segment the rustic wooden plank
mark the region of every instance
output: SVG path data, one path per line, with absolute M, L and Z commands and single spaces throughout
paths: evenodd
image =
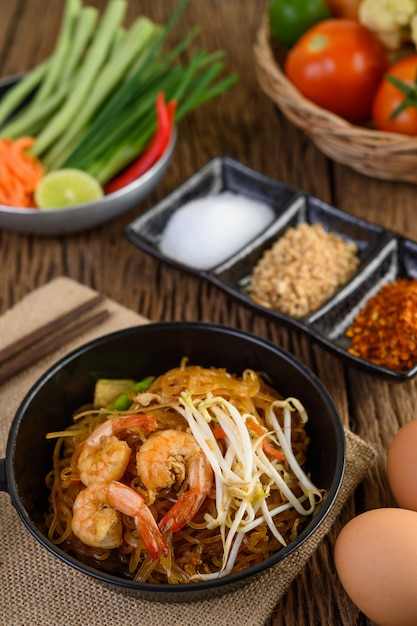
M 6 0 L 0 0 L 0 15 L 10 13 L 10 7 L 14 7 L 13 19 L 0 41 L 6 40 L 7 48 L 2 56 L 2 62 L 0 68 L 2 75 L 10 75 L 26 71 L 34 66 L 49 55 L 55 42 L 60 22 L 64 4 L 60 2 L 43 2 L 39 0 L 15 2 L 10 3 Z
M 12 3 L 5 0 L 0 0 L 0 17 L 1 15 L 0 24 L 0 75 L 5 74 L 6 73 L 5 60 L 13 47 L 14 32 L 20 18 L 21 3 L 17 1 Z
M 337 165 L 334 168 L 334 195 L 333 204 L 358 217 L 364 217 L 369 220 L 409 238 L 417 240 L 416 199 L 416 185 L 404 183 L 398 183 L 374 179 L 355 172 L 343 166 Z

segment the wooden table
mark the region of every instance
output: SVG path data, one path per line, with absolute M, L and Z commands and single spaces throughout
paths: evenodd
M 192 0 L 175 31 L 179 37 L 193 24 L 201 24 L 200 43 L 211 50 L 222 48 L 226 51 L 228 68 L 241 74 L 240 82 L 230 94 L 204 106 L 181 122 L 175 157 L 166 177 L 150 198 L 126 215 L 91 232 L 63 237 L 33 237 L 0 230 L 0 313 L 4 311 L 29 292 L 57 276 L 65 275 L 88 285 L 153 320 L 201 320 L 227 324 L 254 332 L 279 344 L 303 360 L 321 379 L 333 397 L 345 425 L 376 446 L 380 454 L 378 464 L 365 479 L 349 502 L 329 536 L 294 583 L 269 622 L 269 626 L 292 625 L 363 625 L 369 622 L 354 607 L 338 583 L 333 562 L 334 541 L 341 528 L 354 514 L 367 509 L 391 504 L 385 470 L 385 452 L 398 427 L 415 416 L 416 380 L 398 384 L 382 380 L 341 362 L 298 331 L 288 330 L 242 307 L 213 286 L 159 263 L 127 242 L 124 227 L 215 156 L 228 155 L 267 175 L 303 189 L 354 215 L 370 220 L 417 240 L 416 191 L 415 186 L 370 179 L 332 162 L 322 155 L 307 138 L 280 115 L 258 86 L 252 52 L 252 46 L 266 0 Z M 65 0 L 0 0 L 0 75 L 8 75 L 27 70 L 46 56 L 54 44 Z M 130 0 L 129 22 L 139 11 L 157 20 L 165 22 L 175 3 L 170 0 Z M 106 0 L 95 0 L 92 4 L 102 7 Z

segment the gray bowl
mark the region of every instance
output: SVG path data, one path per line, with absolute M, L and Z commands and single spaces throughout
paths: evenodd
M 212 598 L 230 592 L 261 577 L 272 567 L 282 562 L 316 532 L 333 506 L 343 478 L 345 463 L 346 447 L 342 423 L 328 392 L 310 370 L 286 351 L 252 334 L 223 326 L 194 322 L 162 322 L 125 329 L 95 340 L 81 347 L 61 360 L 42 376 L 29 392 L 17 412 L 10 430 L 5 459 L 0 459 L 0 490 L 9 491 L 12 502 L 26 527 L 44 547 L 67 565 L 125 594 L 147 600 L 163 602 L 188 602 Z M 44 477 L 51 467 L 54 442 L 45 438 L 46 432 L 64 429 L 71 421 L 71 416 L 78 407 L 91 400 L 95 382 L 99 378 L 142 378 L 150 374 L 157 375 L 178 364 L 184 356 L 189 356 L 190 363 L 225 368 L 240 375 L 245 367 L 264 372 L 275 388 L 285 395 L 297 396 L 309 412 L 307 431 L 310 438 L 308 465 L 313 482 L 328 492 L 322 505 L 296 539 L 263 562 L 246 570 L 213 580 L 177 585 L 141 583 L 90 566 L 68 554 L 48 539 L 44 519 L 49 502 Z
M 156 187 L 165 175 L 172 157 L 176 141 L 176 128 L 168 147 L 160 159 L 140 178 L 118 191 L 107 195 L 98 201 L 77 205 L 73 207 L 41 211 L 37 209 L 15 208 L 0 204 L 0 228 L 27 234 L 44 235 L 61 235 L 79 232 L 93 228 L 118 217 L 137 205 L 147 197 Z M 19 77 L 13 76 L 0 80 L 0 99 L 9 88 L 18 81 Z

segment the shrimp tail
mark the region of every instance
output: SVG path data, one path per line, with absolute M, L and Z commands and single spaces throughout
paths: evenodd
M 134 520 L 138 531 L 152 559 L 156 559 L 162 554 L 167 557 L 168 553 L 168 548 L 157 525 L 155 520 L 149 510 L 148 508 L 146 513 L 135 517 Z
M 195 489 L 191 489 L 185 493 L 181 499 L 175 504 L 171 508 L 162 519 L 159 524 L 159 528 L 162 532 L 167 531 L 177 532 L 183 528 L 195 515 L 204 501 L 207 494 Z
M 113 507 L 120 512 L 133 518 L 138 532 L 144 544 L 152 559 L 157 559 L 162 554 L 166 556 L 168 553 L 168 549 L 153 515 L 140 494 L 130 487 L 117 481 L 111 481 L 109 485 L 108 496 L 109 505 Z

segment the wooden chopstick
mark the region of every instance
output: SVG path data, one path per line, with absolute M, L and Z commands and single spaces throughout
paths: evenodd
M 0 385 L 15 375 L 61 347 L 87 330 L 99 324 L 108 318 L 111 314 L 106 310 L 101 310 L 73 324 L 67 328 L 62 327 L 73 321 L 80 315 L 95 306 L 105 298 L 101 294 L 74 308 L 31 333 L 29 333 L 11 345 L 0 351 L 0 357 L 4 358 L 0 366 Z M 31 350 L 32 345 L 53 332 L 61 329 L 63 331 L 47 339 Z
M 105 296 L 102 294 L 98 294 L 88 300 L 70 309 L 37 329 L 28 333 L 17 340 L 0 351 L 0 365 L 30 347 L 35 343 L 43 339 L 52 333 L 58 330 L 84 313 L 90 310 L 103 301 Z

